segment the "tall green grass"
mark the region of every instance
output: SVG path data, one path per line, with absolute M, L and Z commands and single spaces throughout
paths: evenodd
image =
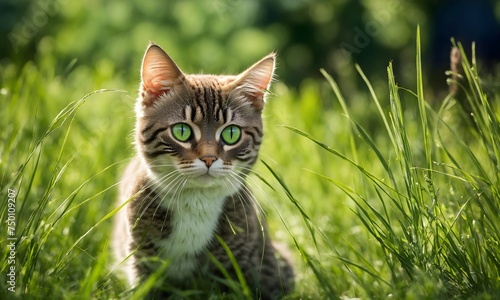
M 482 88 L 475 62 L 470 63 L 459 44 L 463 57 L 463 67 L 467 85 L 463 86 L 472 119 L 455 117 L 467 114 L 455 99 L 447 96 L 436 113 L 425 100 L 421 62 L 419 31 L 417 32 L 416 81 L 415 91 L 399 87 L 395 81 L 392 64 L 387 68 L 390 109 L 387 115 L 369 82 L 359 67 L 358 71 L 366 83 L 378 112 L 385 138 L 382 143 L 378 142 L 356 121 L 333 78 L 323 71 L 351 125 L 351 152 L 347 154 L 336 150 L 314 136 L 294 127 L 286 127 L 314 143 L 333 157 L 337 157 L 351 165 L 358 175 L 353 184 L 346 184 L 330 177 L 319 175 L 345 193 L 353 202 L 352 212 L 368 234 L 367 241 L 376 244 L 376 253 L 368 255 L 353 247 L 351 255 L 341 255 L 328 236 L 322 236 L 331 247 L 331 252 L 364 291 L 360 294 L 372 298 L 387 297 L 417 299 L 484 298 L 490 299 L 500 296 L 500 215 L 499 172 L 500 120 L 499 113 Z M 323 279 L 330 276 L 324 272 L 316 275 L 321 286 L 330 291 L 336 291 Z M 367 162 L 359 149 L 374 152 L 375 162 Z M 284 183 L 278 180 L 295 205 L 295 200 Z M 317 261 L 305 255 L 305 260 L 310 264 Z M 408 112 L 408 107 L 417 107 L 418 111 Z M 373 164 L 379 164 L 383 169 L 373 168 Z M 317 221 L 315 227 L 322 228 Z
M 103 231 L 101 223 L 107 219 L 106 212 L 112 205 L 114 196 L 112 190 L 116 180 L 110 172 L 127 154 L 120 154 L 121 141 L 129 132 L 120 132 L 124 136 L 116 139 L 116 133 L 99 132 L 106 127 L 114 127 L 91 118 L 97 115 L 92 109 L 104 109 L 117 106 L 98 94 L 114 94 L 115 101 L 119 102 L 120 91 L 97 90 L 74 101 L 70 100 L 74 92 L 66 87 L 72 85 L 81 72 L 77 68 L 69 77 L 55 76 L 54 70 L 43 62 L 38 65 L 29 62 L 21 70 L 12 65 L 4 66 L 2 73 L 2 96 L 1 179 L 0 189 L 2 196 L 7 194 L 7 189 L 16 190 L 16 255 L 15 259 L 16 275 L 16 293 L 8 291 L 5 276 L 2 276 L 0 298 L 89 298 L 93 295 L 102 298 L 117 294 L 117 289 L 106 289 L 114 276 L 108 270 L 107 226 Z M 6 244 L 7 228 L 2 221 L 2 244 Z M 7 206 L 2 204 L 0 212 L 3 221 L 7 219 Z M 6 274 L 11 265 L 4 261 L 1 266 L 2 275 Z M 87 101 L 107 101 L 90 107 L 83 107 Z M 9 249 L 2 247 L 0 251 L 3 258 L 8 256 Z M 96 82 L 78 81 L 87 88 Z M 120 111 L 110 112 L 110 116 L 118 117 Z M 102 142 L 106 138 L 107 144 L 97 144 L 96 139 Z M 96 285 L 101 285 L 101 290 L 96 291 Z M 118 161 L 113 162 L 114 152 Z M 99 80 L 97 76 L 92 80 Z
M 500 295 L 499 133 L 500 129 L 499 95 L 484 93 L 475 60 L 463 59 L 465 106 L 451 96 L 446 97 L 437 108 L 430 107 L 421 66 L 420 41 L 417 37 L 416 73 L 417 81 L 412 88 L 399 87 L 389 63 L 387 87 L 373 86 L 359 66 L 355 66 L 368 87 L 354 99 L 346 99 L 333 78 L 323 71 L 325 82 L 306 81 L 296 92 L 278 83 L 265 111 L 266 136 L 261 152 L 261 161 L 248 181 L 266 213 L 274 239 L 289 245 L 296 264 L 297 288 L 291 299 L 387 298 L 400 299 L 495 298 Z M 112 218 L 115 212 L 116 184 L 133 151 L 131 136 L 136 83 L 125 82 L 112 72 L 72 64 L 62 71 L 54 70 L 54 57 L 47 54 L 36 63 L 28 62 L 24 66 L 2 65 L 0 75 L 0 173 L 1 217 L 0 245 L 7 245 L 7 190 L 16 190 L 16 293 L 8 292 L 5 278 L 9 267 L 6 259 L 0 265 L 0 299 L 137 299 L 155 284 L 150 281 L 135 291 L 129 291 L 112 268 L 113 257 L 109 250 Z M 2 258 L 8 258 L 9 248 L 1 246 L 0 253 Z M 379 90 L 386 90 L 388 97 L 380 97 Z M 228 295 L 214 295 L 214 298 L 232 298 Z

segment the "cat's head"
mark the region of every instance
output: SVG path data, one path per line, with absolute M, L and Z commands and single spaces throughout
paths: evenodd
M 141 74 L 142 78 L 139 97 L 136 106 L 137 119 L 136 132 L 136 144 L 139 154 L 147 164 L 150 174 L 158 181 L 173 185 L 168 189 L 195 187 L 217 187 L 236 191 L 241 184 L 245 175 L 256 161 L 263 136 L 261 112 L 264 106 L 266 93 L 272 80 L 275 66 L 275 54 L 268 55 L 240 74 L 235 76 L 199 75 L 185 75 L 174 62 L 159 46 L 151 44 L 146 51 L 142 64 Z

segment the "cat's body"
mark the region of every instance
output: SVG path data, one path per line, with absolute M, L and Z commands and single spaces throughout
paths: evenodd
M 162 276 L 166 286 L 182 289 L 197 288 L 200 281 L 207 280 L 213 285 L 227 271 L 234 280 L 238 280 L 235 269 L 224 246 L 229 248 L 254 295 L 266 299 L 277 298 L 290 292 L 293 286 L 293 270 L 289 262 L 276 251 L 267 232 L 265 221 L 261 219 L 250 192 L 245 185 L 245 177 L 256 160 L 262 139 L 261 113 L 264 103 L 265 92 L 270 83 L 274 68 L 274 55 L 268 56 L 238 76 L 184 75 L 171 59 L 157 45 L 151 45 L 146 52 L 143 62 L 141 94 L 137 103 L 136 145 L 138 154 L 128 167 L 124 175 L 120 190 L 120 203 L 129 202 L 117 213 L 114 237 L 114 248 L 119 260 L 124 260 L 133 252 L 124 263 L 127 276 L 131 285 L 148 278 L 161 264 L 151 258 L 168 261 L 168 265 Z

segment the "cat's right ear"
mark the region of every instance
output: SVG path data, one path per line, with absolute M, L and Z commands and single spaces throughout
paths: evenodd
M 275 67 L 276 53 L 271 53 L 256 63 L 238 76 L 235 82 L 238 88 L 251 102 L 253 107 L 260 111 L 263 109 L 265 101 L 265 97 L 272 81 Z
M 182 72 L 175 63 L 165 52 L 162 48 L 155 44 L 151 43 L 146 50 L 142 63 L 141 72 L 141 96 L 143 104 L 147 106 L 151 105 L 162 95 L 172 89 L 174 85 L 181 83 L 184 77 Z

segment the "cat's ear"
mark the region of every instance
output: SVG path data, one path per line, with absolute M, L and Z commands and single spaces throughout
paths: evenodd
M 168 92 L 173 86 L 182 82 L 184 76 L 182 72 L 171 58 L 166 54 L 162 48 L 155 44 L 151 43 L 146 50 L 142 63 L 141 72 L 141 96 L 143 104 L 149 106 L 163 94 Z
M 253 65 L 237 77 L 236 82 L 236 89 L 240 90 L 252 103 L 253 107 L 260 111 L 264 106 L 266 93 L 268 90 L 272 81 L 275 67 L 276 53 L 271 53 Z

